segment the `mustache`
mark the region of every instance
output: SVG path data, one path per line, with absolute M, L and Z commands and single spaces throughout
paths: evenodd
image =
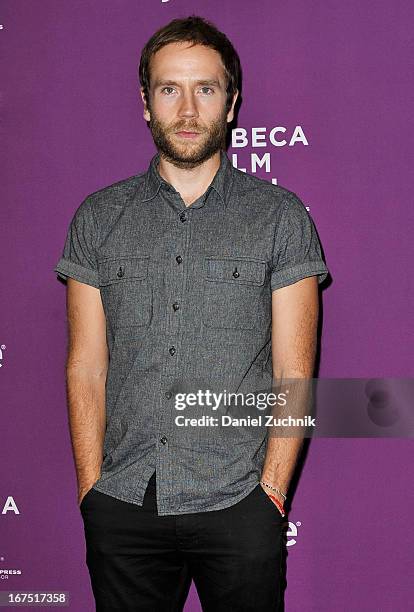
M 186 131 L 191 132 L 197 132 L 201 133 L 205 131 L 202 127 L 195 123 L 186 124 L 182 123 L 176 123 L 175 125 L 171 127 L 169 131 L 174 132 Z

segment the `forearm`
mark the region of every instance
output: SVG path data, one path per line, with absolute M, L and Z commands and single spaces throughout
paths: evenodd
M 68 366 L 66 370 L 67 393 L 68 399 L 68 412 L 70 432 L 79 490 L 90 488 L 99 478 L 103 455 L 103 447 L 106 417 L 105 412 L 105 389 L 106 373 L 91 372 L 87 368 Z
M 276 426 L 268 428 L 267 437 L 267 448 L 262 473 L 262 480 L 286 493 L 290 483 L 306 432 L 306 416 L 310 414 L 312 407 L 312 380 L 316 354 L 318 311 L 318 288 L 316 276 L 311 276 L 272 292 L 272 343 L 273 385 L 279 400 L 279 392 L 285 393 L 286 405 L 277 406 L 271 411 L 274 418 L 292 417 L 287 421 L 276 421 Z M 279 501 L 284 502 L 283 496 L 276 493 Z
M 305 433 L 305 425 L 299 425 L 295 426 L 291 425 L 282 426 L 268 427 L 267 448 L 262 473 L 262 480 L 286 493 L 293 475 L 299 454 L 302 447 Z M 277 393 L 288 391 L 286 408 L 282 408 L 272 415 L 276 419 L 291 416 L 298 423 L 306 422 L 305 417 L 310 413 L 312 394 L 312 380 L 310 376 L 311 368 L 306 372 L 289 372 L 289 376 L 279 374 L 275 384 Z M 278 498 L 283 501 L 282 495 Z
M 283 493 L 287 492 L 292 477 L 303 440 L 296 438 L 277 438 L 273 436 L 268 436 L 266 454 L 262 472 L 261 479 L 271 485 L 280 489 Z

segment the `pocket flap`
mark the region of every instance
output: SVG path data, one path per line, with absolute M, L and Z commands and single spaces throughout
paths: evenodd
M 265 279 L 266 269 L 266 261 L 262 260 L 254 259 L 227 257 L 208 257 L 206 260 L 206 280 L 210 281 L 229 282 L 235 284 L 263 285 Z
M 149 256 L 132 257 L 130 256 L 123 257 L 119 257 L 105 260 L 100 263 L 99 272 L 100 284 L 101 286 L 134 279 L 143 279 L 147 277 L 148 269 Z

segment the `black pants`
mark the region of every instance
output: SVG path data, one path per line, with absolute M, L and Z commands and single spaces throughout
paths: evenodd
M 81 505 L 81 512 L 84 523 L 87 555 L 86 560 L 98 612 L 118 611 L 161 612 L 176 612 L 182 610 L 193 578 L 204 612 L 279 612 L 282 608 L 286 548 L 285 521 L 259 484 L 249 495 L 231 507 L 220 510 L 178 515 L 157 516 L 154 474 L 150 479 L 142 507 L 116 499 L 93 489 L 86 495 Z

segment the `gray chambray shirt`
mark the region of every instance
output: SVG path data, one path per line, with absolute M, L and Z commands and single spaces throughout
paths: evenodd
M 158 172 L 159 154 L 154 155 L 146 172 L 115 183 L 88 196 L 78 207 L 69 226 L 63 253 L 54 270 L 62 278 L 70 277 L 99 289 L 106 317 L 107 339 L 110 358 L 106 384 L 106 428 L 101 476 L 92 488 L 140 507 L 149 478 L 156 471 L 158 515 L 168 515 L 217 510 L 231 506 L 249 494 L 258 485 L 264 461 L 267 439 L 266 427 L 181 426 L 175 418 L 226 414 L 227 407 L 188 406 L 183 410 L 176 408 L 176 394 L 209 390 L 243 393 L 272 388 L 271 320 L 272 290 L 291 284 L 305 277 L 317 275 L 319 284 L 329 273 L 321 254 L 321 247 L 312 218 L 299 198 L 285 188 L 236 169 L 222 150 L 221 164 L 206 192 L 187 207 L 180 195 Z

